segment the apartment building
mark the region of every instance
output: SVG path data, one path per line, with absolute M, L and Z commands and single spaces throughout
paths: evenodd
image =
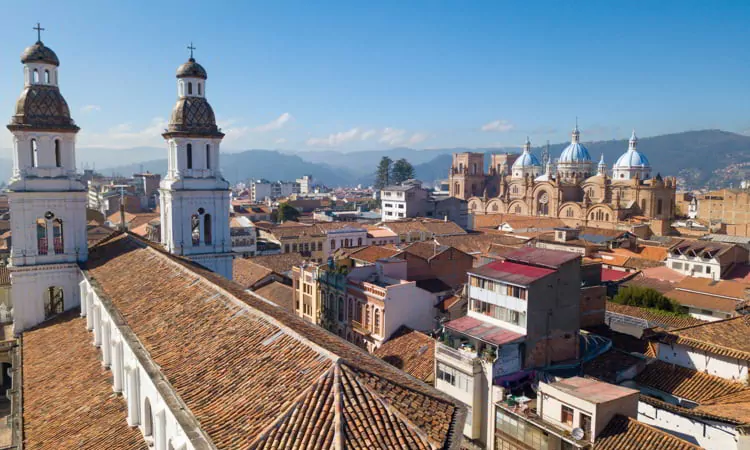
M 446 196 L 434 196 L 431 190 L 422 187 L 421 180 L 408 180 L 400 185 L 385 187 L 381 192 L 381 215 L 384 222 L 393 221 L 408 218 L 423 217 L 447 220 L 457 223 L 465 229 L 468 225 L 468 204 L 465 200 Z
M 564 361 L 576 361 L 579 357 L 580 302 L 581 292 L 581 255 L 573 253 L 525 247 L 506 254 L 504 261 L 496 261 L 469 271 L 467 289 L 469 308 L 466 316 L 444 323 L 444 331 L 436 348 L 436 387 L 467 404 L 471 413 L 464 426 L 464 435 L 485 445 L 492 440 L 493 417 L 489 407 L 493 386 L 518 377 L 520 372 L 530 369 L 548 367 Z
M 269 181 L 264 179 L 252 181 L 250 187 L 250 197 L 253 202 L 262 202 L 268 199 L 274 200 L 272 199 L 284 198 L 300 192 L 300 186 L 297 182 L 275 181 Z
M 736 264 L 746 264 L 748 260 L 748 249 L 740 245 L 699 240 L 693 241 L 685 240 L 671 247 L 668 253 L 666 265 L 673 270 L 692 277 L 709 278 L 715 280 L 719 280 L 731 270 Z
M 257 234 L 255 226 L 251 220 L 244 216 L 236 216 L 230 218 L 230 235 L 232 242 L 232 251 L 238 256 L 246 258 L 247 257 L 255 256 L 257 249 Z

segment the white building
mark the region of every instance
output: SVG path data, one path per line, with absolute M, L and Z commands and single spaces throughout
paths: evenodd
M 255 256 L 257 249 L 257 231 L 255 226 L 251 220 L 244 216 L 236 216 L 231 218 L 230 223 L 230 231 L 232 242 L 232 250 L 238 257 L 248 257 Z
M 389 186 L 384 188 L 381 192 L 381 199 L 382 221 L 392 221 L 412 217 L 425 217 L 427 209 L 427 205 L 429 197 L 429 190 L 423 188 L 421 182 L 417 180 L 407 180 L 399 186 Z
M 251 182 L 250 196 L 252 201 L 258 203 L 263 201 L 289 197 L 293 194 L 300 192 L 300 185 L 295 182 L 276 181 L 272 182 L 267 180 L 255 180 Z
M 187 257 L 230 279 L 232 275 L 232 242 L 229 225 L 230 191 L 229 184 L 220 173 L 220 144 L 224 135 L 217 127 L 213 110 L 205 97 L 207 74 L 204 68 L 194 60 L 193 56 L 177 70 L 178 100 L 173 109 L 167 131 L 163 135 L 168 145 L 168 173 L 160 185 L 160 203 L 162 243 L 169 252 Z
M 12 247 L 10 256 L 14 323 L 14 331 L 18 333 L 54 315 L 78 306 L 80 300 L 78 289 L 79 273 L 78 264 L 86 261 L 88 256 L 86 217 L 87 190 L 76 175 L 75 140 L 79 128 L 70 116 L 69 108 L 59 89 L 58 82 L 59 60 L 53 51 L 40 41 L 23 52 L 21 60 L 24 66 L 24 89 L 16 104 L 15 111 L 8 128 L 13 135 L 13 172 L 8 188 L 9 205 L 11 212 Z
M 305 175 L 295 181 L 299 187 L 298 193 L 303 194 L 308 194 L 312 193 L 313 183 L 313 179 L 312 175 Z
M 666 266 L 678 272 L 693 277 L 708 278 L 719 280 L 737 263 L 743 264 L 748 262 L 748 250 L 741 246 L 725 243 L 701 241 L 683 241 L 670 248 L 667 258 Z

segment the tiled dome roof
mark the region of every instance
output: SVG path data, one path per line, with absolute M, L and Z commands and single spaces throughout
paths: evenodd
M 205 69 L 192 58 L 190 58 L 187 62 L 181 65 L 177 70 L 176 78 L 191 77 L 198 78 L 207 79 L 207 73 Z
M 559 163 L 568 163 L 591 162 L 591 158 L 589 153 L 585 146 L 579 143 L 572 143 L 564 149 L 560 156 Z
M 533 153 L 526 151 L 524 151 L 516 160 L 512 165 L 512 169 L 518 169 L 534 167 L 541 167 L 541 163 Z
M 40 40 L 33 45 L 25 49 L 21 56 L 21 62 L 25 64 L 30 63 L 45 63 L 59 66 L 59 60 L 56 54 L 51 49 L 46 47 Z
M 71 118 L 68 105 L 56 86 L 33 85 L 28 87 L 23 91 L 16 104 L 15 113 L 11 120 L 10 127 L 61 128 L 79 130 Z
M 215 135 L 221 134 L 217 127 L 214 113 L 210 105 L 206 99 L 201 97 L 182 97 L 177 102 L 172 112 L 168 128 L 169 134 L 174 132 Z

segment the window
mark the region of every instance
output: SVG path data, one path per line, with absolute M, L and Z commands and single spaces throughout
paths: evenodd
M 38 248 L 38 255 L 48 255 L 47 225 L 47 221 L 43 218 L 39 218 L 36 222 L 36 228 Z
M 672 262 L 672 269 L 677 270 L 682 270 L 683 268 L 683 264 L 680 262 Z
M 62 220 L 58 219 L 54 219 L 52 223 L 53 227 L 53 246 L 55 254 L 60 254 L 64 253 L 64 241 L 63 228 L 63 224 Z
M 704 309 L 701 309 L 700 312 L 701 315 L 709 316 L 713 316 L 713 311 Z
M 45 319 L 49 318 L 64 311 L 64 296 L 62 288 L 52 286 L 54 287 L 49 287 L 46 293 L 44 308 L 45 308 Z
M 50 84 L 50 74 L 48 70 L 45 70 L 44 75 L 44 83 L 46 84 Z
M 438 362 L 437 365 L 437 378 L 456 387 L 457 388 L 466 392 L 470 392 L 473 387 L 473 381 L 472 376 L 445 364 Z
M 206 144 L 206 167 L 207 169 L 211 169 L 211 161 L 210 144 Z
M 561 423 L 563 423 L 571 427 L 573 426 L 573 409 L 565 405 L 562 405 L 561 416 Z
M 572 207 L 568 207 L 566 210 L 566 217 L 573 217 L 574 214 L 573 211 Z
M 297 252 L 297 245 L 298 244 L 294 243 L 292 245 L 292 252 Z
M 289 244 L 285 244 L 284 249 L 284 253 L 288 253 L 290 252 L 290 248 Z
M 198 91 L 198 94 L 199 96 L 202 95 L 202 88 L 201 83 L 198 83 L 197 87 Z
M 376 333 L 379 335 L 381 334 L 380 329 L 380 311 L 379 309 L 375 309 L 374 316 L 374 333 Z
M 205 214 L 203 220 L 204 218 L 204 240 L 205 244 L 210 245 L 212 244 L 212 229 L 211 214 Z
M 56 167 L 61 167 L 61 156 L 60 141 L 57 139 L 55 139 L 54 144 Z
M 362 237 L 358 238 L 358 246 L 362 246 L 362 238 L 360 238 Z
M 38 145 L 36 139 L 31 139 L 30 143 L 31 153 L 31 167 L 38 167 L 39 163 L 38 158 Z
M 187 151 L 186 149 L 187 157 L 187 169 L 193 169 L 193 165 L 192 144 L 188 143 L 190 144 L 187 144 Z
M 662 211 L 663 203 L 662 199 L 658 199 L 657 202 L 657 215 L 662 214 Z
M 338 320 L 341 322 L 345 321 L 344 320 L 344 302 L 343 297 L 339 297 L 338 300 Z
M 191 95 L 192 95 L 192 82 L 189 82 L 188 85 L 188 94 Z
M 38 83 L 39 81 L 39 74 L 36 68 L 35 70 L 34 68 L 33 73 L 33 81 L 34 83 Z
M 521 214 L 521 207 L 520 205 L 516 205 L 514 209 L 515 214 Z
M 331 250 L 334 250 L 336 247 L 336 243 L 335 239 L 332 239 L 330 242 L 331 246 Z
M 322 251 L 322 248 L 323 244 L 320 240 L 317 244 L 317 251 Z

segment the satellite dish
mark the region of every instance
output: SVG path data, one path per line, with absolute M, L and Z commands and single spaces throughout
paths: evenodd
M 579 427 L 577 427 L 572 430 L 572 437 L 576 439 L 577 440 L 581 440 L 584 438 L 584 434 L 585 434 L 583 429 Z

